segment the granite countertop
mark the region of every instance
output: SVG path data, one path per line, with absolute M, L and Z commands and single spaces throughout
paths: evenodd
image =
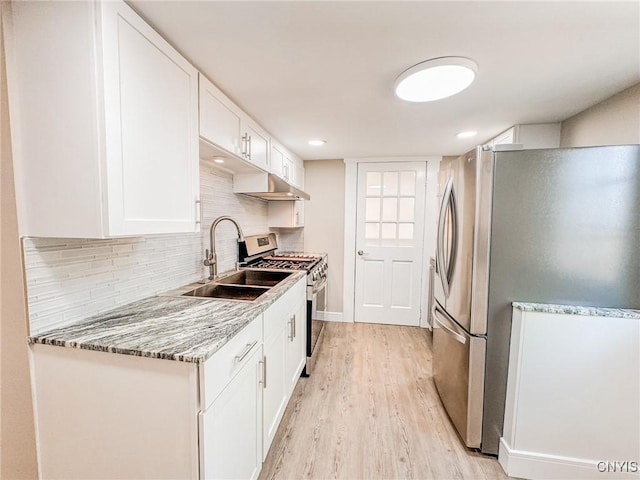
M 202 363 L 214 354 L 238 332 L 271 305 L 307 273 L 298 271 L 292 274 L 253 302 L 234 301 L 208 298 L 180 297 L 180 294 L 202 285 L 196 283 L 156 296 L 147 298 L 86 319 L 75 324 L 40 333 L 29 338 L 29 343 L 35 343 L 187 362 Z
M 512 302 L 513 307 L 526 312 L 532 312 L 575 315 L 608 317 L 619 318 L 640 319 L 640 310 L 582 306 L 534 303 L 520 302 Z

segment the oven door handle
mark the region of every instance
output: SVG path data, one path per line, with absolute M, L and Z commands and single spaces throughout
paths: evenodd
M 324 277 L 322 280 L 314 285 L 311 286 L 311 290 L 312 294 L 315 294 L 316 293 L 326 286 L 327 282 L 327 277 Z

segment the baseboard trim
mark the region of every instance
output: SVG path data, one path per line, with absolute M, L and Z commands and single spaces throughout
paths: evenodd
M 570 479 L 582 480 L 593 479 L 606 479 L 613 478 L 617 479 L 638 478 L 636 473 L 620 471 L 619 465 L 617 472 L 613 472 L 610 466 L 608 472 L 606 463 L 602 464 L 601 460 L 591 460 L 545 454 L 511 449 L 503 437 L 500 441 L 498 460 L 502 468 L 509 476 L 527 479 L 561 480 Z
M 317 313 L 318 319 L 331 322 L 335 322 L 352 323 L 344 319 L 343 312 L 318 311 Z

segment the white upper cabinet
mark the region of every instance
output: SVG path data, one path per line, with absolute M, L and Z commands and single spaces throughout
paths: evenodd
M 298 200 L 300 201 L 275 201 L 269 202 L 268 209 L 268 226 L 274 228 L 296 228 L 304 226 L 304 201 Z
M 520 124 L 514 126 L 487 142 L 484 146 L 492 147 L 501 144 L 521 144 L 524 149 L 554 148 L 558 148 L 560 144 L 561 123 L 547 123 L 545 124 Z
M 285 173 L 284 164 L 284 150 L 282 146 L 273 141 L 272 140 L 271 148 L 270 169 L 271 173 L 275 174 L 281 178 L 286 179 L 284 173 Z
M 270 144 L 271 136 L 248 116 L 244 116 L 242 126 L 244 147 L 243 152 L 244 158 L 253 164 L 267 171 L 269 170 Z
M 242 111 L 211 82 L 201 74 L 199 74 L 200 127 L 199 132 L 201 137 L 235 155 L 242 155 L 242 144 L 241 125 Z
M 301 189 L 304 187 L 304 165 L 303 161 L 293 154 L 280 144 L 272 140 L 271 153 L 271 166 L 270 171 L 291 184 Z
M 293 155 L 289 152 L 285 150 L 284 162 L 283 160 L 284 179 L 288 182 L 293 184 L 294 169 L 294 162 Z
M 210 81 L 200 73 L 199 76 L 200 137 L 206 141 L 265 171 L 269 170 L 270 135 L 255 122 Z M 210 149 L 201 149 L 201 154 L 204 158 L 211 155 Z M 235 170 L 233 165 L 240 166 L 237 162 L 232 162 L 230 169 Z M 243 167 L 242 173 L 246 173 Z
M 305 172 L 303 160 L 298 160 L 294 165 L 292 184 L 301 189 L 304 189 Z
M 12 2 L 4 11 L 11 124 L 20 233 L 27 236 L 94 238 L 164 233 L 193 232 L 199 229 L 198 82 L 196 69 L 123 2 Z

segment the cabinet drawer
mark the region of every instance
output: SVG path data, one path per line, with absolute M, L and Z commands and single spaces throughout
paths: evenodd
M 203 365 L 203 391 L 202 395 L 203 407 L 208 407 L 230 381 L 250 359 L 255 351 L 261 348 L 262 342 L 262 316 L 260 315 L 251 322 L 238 333 Z
M 303 277 L 295 284 L 272 305 L 263 313 L 264 335 L 265 341 L 272 336 L 279 333 L 286 322 L 289 321 L 289 317 L 300 303 L 306 300 L 306 277 Z

